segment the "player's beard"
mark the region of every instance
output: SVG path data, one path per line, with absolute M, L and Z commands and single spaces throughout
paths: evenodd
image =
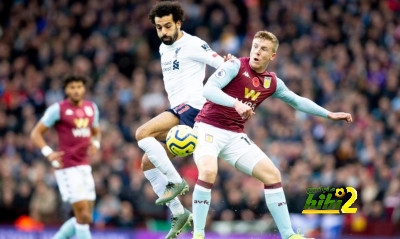
M 175 31 L 172 37 L 167 36 L 163 36 L 161 39 L 162 42 L 167 45 L 172 45 L 176 40 L 178 36 L 178 29 L 179 28 L 175 27 Z
M 71 102 L 75 105 L 79 105 L 82 100 L 82 96 L 78 95 L 72 95 L 68 97 Z

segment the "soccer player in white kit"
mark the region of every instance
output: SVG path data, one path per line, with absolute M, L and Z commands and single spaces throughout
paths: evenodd
M 297 95 L 288 89 L 282 80 L 277 77 L 275 73 L 266 71 L 270 61 L 275 59 L 279 43 L 275 35 L 265 30 L 255 33 L 249 58 L 240 58 L 226 62 L 211 76 L 204 88 L 204 95 L 208 100 L 196 118 L 195 128 L 198 132 L 198 144 L 194 154 L 194 158 L 199 171 L 199 177 L 193 193 L 193 201 L 194 239 L 204 239 L 204 230 L 211 199 L 211 190 L 216 178 L 218 168 L 217 163 L 217 157 L 221 158 L 239 170 L 261 181 L 264 185 L 264 192 L 267 206 L 274 219 L 282 238 L 298 239 L 305 238 L 301 235 L 294 233 L 292 229 L 285 197 L 282 186 L 280 173 L 278 169 L 261 149 L 251 141 L 244 132 L 244 123 L 254 114 L 254 110 L 268 97 L 279 98 L 297 110 L 333 120 L 343 120 L 349 123 L 353 121 L 350 113 L 338 112 L 330 112 L 306 98 Z
M 142 160 L 142 168 L 145 176 L 150 182 L 154 190 L 159 197 L 155 204 L 161 205 L 166 204 L 172 212 L 172 224 L 171 229 L 166 238 L 175 238 L 183 229 L 187 225 L 191 223 L 192 217 L 191 213 L 184 208 L 176 196 L 188 192 L 189 188 L 186 182 L 181 177 L 169 159 L 173 157 L 161 142 L 165 141 L 168 132 L 174 125 L 183 124 L 193 127 L 194 119 L 206 101 L 202 94 L 206 65 L 218 68 L 225 60 L 212 50 L 206 42 L 181 30 L 184 12 L 178 2 L 166 1 L 157 3 L 150 12 L 149 18 L 156 28 L 158 36 L 162 42 L 159 49 L 164 83 L 170 104 L 172 108 L 158 115 L 138 128 L 136 132 L 136 137 L 139 146 L 145 153 Z

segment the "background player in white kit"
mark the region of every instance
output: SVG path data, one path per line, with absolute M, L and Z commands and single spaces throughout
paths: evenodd
M 99 113 L 98 108 L 94 102 L 82 100 L 85 93 L 85 87 L 86 79 L 82 77 L 71 76 L 66 78 L 63 83 L 65 92 L 67 98 L 60 102 L 55 103 L 48 108 L 44 115 L 31 132 L 31 138 L 36 147 L 41 149 L 42 154 L 50 161 L 53 167 L 57 168 L 55 174 L 58 186 L 63 200 L 72 204 L 72 208 L 75 216 L 64 223 L 53 239 L 65 239 L 70 238 L 75 235 L 79 239 L 91 239 L 89 225 L 92 221 L 92 214 L 95 198 L 96 198 L 91 166 L 90 167 L 88 155 L 93 155 L 100 147 Z M 58 150 L 54 151 L 46 144 L 43 135 L 47 130 L 54 126 L 58 134 Z
M 165 87 L 172 109 L 165 111 L 138 128 L 136 132 L 136 137 L 139 146 L 145 153 L 142 162 L 142 168 L 145 176 L 150 182 L 154 190 L 159 197 L 155 203 L 159 205 L 167 204 L 173 214 L 171 229 L 166 238 L 175 238 L 187 224 L 191 223 L 191 213 L 184 208 L 176 196 L 186 193 L 189 189 L 187 184 L 181 177 L 169 159 L 173 157 L 159 141 L 164 142 L 168 132 L 174 125 L 183 124 L 193 127 L 194 119 L 206 101 L 202 94 L 206 64 L 216 68 L 224 62 L 223 58 L 211 50 L 206 42 L 181 30 L 184 12 L 178 2 L 165 1 L 157 4 L 153 7 L 149 15 L 150 20 L 156 27 L 158 36 L 162 42 L 160 46 L 161 63 Z
M 264 192 L 267 206 L 272 215 L 281 235 L 285 239 L 305 238 L 293 232 L 282 186 L 280 172 L 264 152 L 250 140 L 243 130 L 245 122 L 252 116 L 258 105 L 270 96 L 281 99 L 296 109 L 307 113 L 333 120 L 344 120 L 348 122 L 352 122 L 351 114 L 340 112 L 336 113 L 330 112 L 311 101 L 292 92 L 285 85 L 275 74 L 266 71 L 269 62 L 275 58 L 279 43 L 277 37 L 270 32 L 260 31 L 254 37 L 250 54 L 250 58 L 240 58 L 226 62 L 211 76 L 204 88 L 204 95 L 208 100 L 196 118 L 195 128 L 198 132 L 198 144 L 194 154 L 194 158 L 199 171 L 199 177 L 193 193 L 193 203 L 194 239 L 204 239 L 204 230 L 211 199 L 211 189 L 217 175 L 217 158 L 220 157 L 239 170 L 260 180 L 264 185 Z

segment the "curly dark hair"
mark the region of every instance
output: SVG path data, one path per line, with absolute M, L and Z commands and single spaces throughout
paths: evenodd
M 153 7 L 150 12 L 149 17 L 149 18 L 153 25 L 155 24 L 155 17 L 163 17 L 172 14 L 174 23 L 175 22 L 179 21 L 183 22 L 184 12 L 179 2 L 175 1 L 162 1 L 153 6 Z
M 71 75 L 73 76 L 69 76 L 63 79 L 63 89 L 65 90 L 68 84 L 72 82 L 82 82 L 85 86 L 87 82 L 87 79 L 85 77 L 81 76 L 77 76 Z

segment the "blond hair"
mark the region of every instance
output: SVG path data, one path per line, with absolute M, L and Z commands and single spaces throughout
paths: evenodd
M 271 41 L 274 45 L 274 52 L 275 54 L 279 46 L 279 41 L 276 36 L 272 33 L 267 31 L 259 31 L 255 34 L 254 39 L 257 38 L 258 38 Z

